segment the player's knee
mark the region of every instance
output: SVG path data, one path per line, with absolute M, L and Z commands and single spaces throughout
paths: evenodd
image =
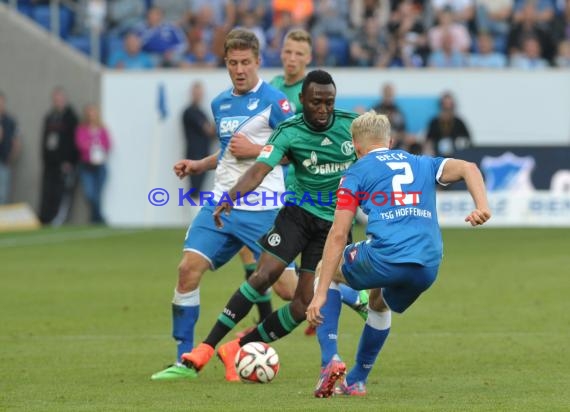
M 369 298 L 369 305 L 372 310 L 376 311 L 381 312 L 389 310 L 389 308 L 384 299 L 382 295 L 381 289 L 377 288 L 379 289 L 373 289 L 370 291 Z
M 183 259 L 178 266 L 178 275 L 177 290 L 182 293 L 187 293 L 194 290 L 198 288 L 200 280 L 204 271 L 199 267 L 195 265 L 190 261 L 186 259 Z

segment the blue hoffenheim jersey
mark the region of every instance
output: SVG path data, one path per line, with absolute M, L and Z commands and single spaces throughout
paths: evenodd
M 239 132 L 245 134 L 253 143 L 264 146 L 270 136 L 279 123 L 293 115 L 288 100 L 283 93 L 267 83 L 260 80 L 256 87 L 248 93 L 243 95 L 233 95 L 231 89 L 224 91 L 213 100 L 211 106 L 215 121 L 221 149 L 215 176 L 214 193 L 216 201 L 235 184 L 241 175 L 251 166 L 255 163 L 256 158 L 241 160 L 235 158 L 228 149 L 229 143 L 234 133 Z M 267 196 L 261 196 L 262 192 L 276 192 L 279 197 L 284 191 L 284 178 L 282 166 L 278 165 L 267 175 L 256 191 L 259 195 L 248 195 L 247 200 L 249 205 L 236 203 L 236 209 L 257 210 L 274 209 L 280 207 L 279 201 L 267 200 Z
M 348 190 L 357 198 L 364 213 L 368 216 L 367 235 L 370 243 L 377 252 L 379 259 L 391 263 L 416 263 L 428 266 L 438 265 L 441 261 L 443 246 L 436 211 L 436 187 L 447 159 L 413 155 L 401 150 L 378 149 L 367 154 L 348 169 L 340 185 L 341 190 Z

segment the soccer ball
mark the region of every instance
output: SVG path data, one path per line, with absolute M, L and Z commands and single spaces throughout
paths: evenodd
M 236 370 L 242 382 L 249 383 L 268 383 L 272 381 L 278 373 L 280 365 L 278 356 L 274 348 L 263 342 L 251 342 L 244 345 L 236 355 L 235 362 Z

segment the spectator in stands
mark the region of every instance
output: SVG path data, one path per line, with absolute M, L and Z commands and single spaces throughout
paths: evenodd
M 423 61 L 422 57 L 413 51 L 413 48 L 407 47 L 405 38 L 401 35 L 390 36 L 388 43 L 388 46 L 385 52 L 380 57 L 378 64 L 379 67 L 394 68 L 398 68 L 423 67 Z
M 270 66 L 273 67 L 281 67 L 280 55 L 280 51 L 286 35 L 294 27 L 292 15 L 287 12 L 282 12 L 278 19 L 274 19 L 274 23 L 272 27 L 267 30 L 266 34 L 267 42 L 271 44 L 272 49 L 277 50 L 277 54 L 278 60 L 277 66 Z
M 441 48 L 435 50 L 430 54 L 428 62 L 429 67 L 442 68 L 461 68 L 467 66 L 465 55 L 454 47 L 454 40 L 453 33 L 449 31 L 445 31 L 441 33 Z
M 351 28 L 356 30 L 362 27 L 366 23 L 364 23 L 368 18 L 372 18 L 376 19 L 380 27 L 385 27 L 387 24 L 391 16 L 390 11 L 390 0 L 353 0 L 349 2 L 350 4 L 349 19 Z
M 198 40 L 193 42 L 190 53 L 185 54 L 180 64 L 180 67 L 187 68 L 213 68 L 218 66 L 218 57 L 210 51 L 208 49 L 206 43 L 202 40 Z
M 334 67 L 338 65 L 337 57 L 330 52 L 329 40 L 325 35 L 321 35 L 314 38 L 313 47 L 313 57 L 312 61 L 311 66 L 316 67 Z
M 424 150 L 428 154 L 432 154 L 437 156 L 450 157 L 454 156 L 455 152 L 465 149 L 471 146 L 471 136 L 464 122 L 456 113 L 456 106 L 454 97 L 451 93 L 445 92 L 441 97 L 439 105 L 440 111 L 429 123 Z
M 21 145 L 17 123 L 15 119 L 6 111 L 6 99 L 3 93 L 0 91 L 0 205 L 6 204 L 10 202 L 11 184 L 12 180 L 11 175 L 11 169 L 14 161 L 19 153 Z
M 381 89 L 381 100 L 371 108 L 377 113 L 386 115 L 390 121 L 392 136 L 392 149 L 402 149 L 406 150 L 407 145 L 406 138 L 406 126 L 405 117 L 395 100 L 395 89 L 393 84 L 389 83 L 385 83 Z
M 234 0 L 192 0 L 192 14 L 195 15 L 201 14 L 206 7 L 212 11 L 212 23 L 217 27 L 221 28 L 224 33 L 228 32 L 236 25 L 236 8 Z
M 84 192 L 90 207 L 90 223 L 95 224 L 105 224 L 101 208 L 102 193 L 107 173 L 106 164 L 111 144 L 111 140 L 108 132 L 102 123 L 100 118 L 99 109 L 94 105 L 90 104 L 85 107 L 83 118 L 81 124 L 77 127 L 75 137 L 75 143 L 79 153 L 79 173 Z
M 265 48 L 262 53 L 261 63 L 263 67 L 281 67 L 281 61 L 280 57 L 282 40 L 280 34 L 279 34 L 274 37 L 268 38 L 268 42 Z
M 238 25 L 237 27 L 245 29 L 254 33 L 258 39 L 259 43 L 260 50 L 262 53 L 267 44 L 265 32 L 262 27 L 261 21 L 257 15 L 253 13 L 247 13 L 242 15 L 238 15 Z
M 421 18 L 421 14 L 417 10 L 411 0 L 405 0 L 398 3 L 397 9 L 392 12 L 388 26 L 388 31 L 392 36 L 400 39 L 403 43 L 401 46 L 403 56 L 410 60 L 413 67 L 425 66 L 430 52 L 427 42 L 427 38 L 425 28 Z M 416 60 L 420 57 L 421 61 Z
M 314 13 L 314 4 L 313 0 L 298 0 L 294 1 L 288 0 L 272 0 L 272 4 L 273 24 L 277 24 L 283 14 L 287 14 L 291 17 L 292 25 L 296 27 L 308 29 L 309 25 L 309 21 L 312 17 Z
M 551 61 L 554 54 L 554 49 L 550 34 L 539 24 L 537 11 L 532 3 L 526 3 L 518 13 L 519 18 L 518 23 L 512 25 L 509 33 L 507 45 L 508 52 L 511 57 L 523 52 L 523 44 L 526 38 L 531 37 L 536 38 L 540 44 L 541 54 L 542 58 Z
M 143 51 L 157 55 L 159 59 L 160 66 L 165 67 L 170 67 L 177 66 L 187 48 L 187 43 L 185 35 L 180 28 L 169 22 L 163 21 L 163 14 L 161 9 L 157 7 L 151 7 L 147 12 L 147 19 L 146 23 L 138 27 L 137 32 L 138 36 L 140 37 Z
M 560 14 L 556 16 L 554 23 L 553 32 L 553 37 L 557 44 L 558 43 L 564 40 L 570 40 L 570 0 L 566 0 L 564 10 Z
M 558 53 L 555 60 L 556 67 L 563 68 L 570 68 L 570 40 L 565 40 L 560 42 L 558 46 Z
M 537 38 L 533 37 L 528 37 L 524 40 L 522 53 L 515 54 L 511 59 L 510 67 L 529 70 L 542 69 L 549 67 L 549 64 L 547 60 L 541 57 L 541 47 Z
M 172 23 L 180 27 L 184 27 L 184 26 L 190 18 L 192 13 L 192 0 L 153 0 L 152 5 L 159 8 L 163 11 L 163 17 L 166 22 Z
M 443 45 L 443 38 L 447 36 L 447 40 L 451 39 L 452 43 L 452 48 L 457 51 L 463 53 L 467 52 L 470 48 L 471 44 L 471 38 L 469 33 L 465 26 L 453 21 L 453 14 L 449 8 L 447 8 L 438 13 L 438 25 L 435 26 L 429 29 L 428 36 L 429 45 L 432 52 L 442 49 Z
M 504 68 L 508 64 L 504 54 L 494 51 L 494 38 L 489 34 L 482 32 L 477 39 L 477 53 L 472 53 L 468 59 L 468 66 L 478 68 Z
M 237 18 L 239 22 L 241 16 L 248 14 L 254 15 L 255 19 L 261 24 L 264 29 L 268 28 L 272 24 L 268 20 L 268 16 L 270 17 L 269 9 L 269 5 L 268 1 L 264 0 L 237 0 L 235 3 Z
M 430 0 L 437 19 L 439 20 L 442 14 L 450 11 L 452 15 L 452 20 L 467 27 L 471 26 L 473 22 L 475 14 L 475 9 L 474 0 Z
M 112 68 L 125 69 L 150 69 L 154 67 L 155 63 L 150 55 L 141 51 L 141 43 L 139 38 L 135 33 L 131 32 L 124 37 L 124 49 L 113 52 L 109 58 L 108 66 Z
M 524 9 L 528 7 L 532 8 L 535 13 L 535 20 L 538 25 L 546 29 L 552 22 L 554 18 L 554 6 L 552 0 L 515 0 L 514 9 L 512 19 L 514 24 L 522 23 L 526 18 Z
M 311 28 L 312 37 L 316 37 L 320 35 L 325 35 L 330 38 L 334 38 L 346 40 L 350 37 L 349 23 L 349 2 L 342 0 L 315 0 L 315 12 L 313 16 L 312 29 Z
M 499 49 L 504 51 L 506 45 L 506 41 L 510 28 L 510 18 L 513 8 L 513 0 L 476 0 L 476 25 L 478 33 L 486 33 L 492 36 Z
M 192 14 L 197 17 L 196 22 L 203 27 L 202 30 L 206 35 L 204 39 L 208 45 L 208 49 L 222 59 L 224 55 L 224 43 L 226 34 L 236 25 L 236 9 L 234 0 L 192 0 Z
M 372 67 L 379 64 L 380 56 L 387 52 L 388 40 L 387 32 L 380 27 L 378 20 L 372 17 L 365 19 L 364 26 L 358 32 L 350 45 L 350 57 L 353 64 L 360 67 Z
M 88 29 L 92 30 L 96 33 L 101 33 L 105 31 L 106 29 L 107 2 L 104 0 L 87 0 L 85 6 L 85 24 Z
M 108 34 L 112 36 L 121 36 L 130 30 L 143 23 L 146 9 L 145 0 L 108 0 L 107 17 Z
M 198 160 L 207 157 L 210 151 L 210 144 L 212 140 L 216 135 L 215 126 L 206 114 L 203 108 L 204 98 L 204 85 L 200 82 L 194 82 L 190 89 L 190 104 L 184 111 L 182 117 L 182 121 L 186 146 L 185 159 Z M 190 175 L 191 187 L 197 190 L 192 195 L 199 195 L 199 191 L 203 190 L 203 184 L 206 173 Z
M 42 152 L 43 168 L 41 196 L 39 218 L 42 223 L 58 225 L 65 221 L 70 207 L 75 183 L 75 169 L 78 159 L 78 155 L 74 140 L 78 119 L 75 111 L 72 106 L 68 104 L 66 94 L 62 87 L 56 87 L 52 93 L 52 106 L 45 117 L 42 134 Z

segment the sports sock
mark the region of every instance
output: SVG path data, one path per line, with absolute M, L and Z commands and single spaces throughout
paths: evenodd
M 268 343 L 279 339 L 287 335 L 297 327 L 301 322 L 294 320 L 290 310 L 290 304 L 287 304 L 271 314 L 263 322 L 259 324 L 257 328 L 245 336 L 240 339 L 240 346 L 250 342 L 262 341 Z
M 271 301 L 271 289 L 269 288 L 256 302 L 258 310 L 259 316 L 259 322 L 263 320 L 273 312 Z M 244 264 L 245 277 L 247 281 L 255 271 L 256 267 L 255 263 L 250 264 Z
M 237 325 L 249 312 L 254 304 L 262 295 L 245 281 L 230 299 L 207 337 L 203 342 L 215 348 L 218 343 L 224 338 L 227 333 Z
M 391 323 L 391 311 L 382 312 L 374 311 L 369 308 L 368 317 L 361 336 L 356 356 L 356 362 L 354 366 L 349 372 L 346 378 L 347 384 L 350 385 L 356 382 L 365 382 L 380 351 L 389 334 Z
M 359 304 L 360 302 L 359 296 L 359 292 L 344 284 L 339 284 L 339 288 L 342 299 L 342 303 L 343 303 L 349 306 L 353 307 Z
M 341 293 L 336 282 L 332 282 L 330 287 L 327 292 L 327 298 L 326 302 L 321 309 L 321 313 L 323 317 L 323 323 L 316 328 L 316 332 L 321 350 L 321 366 L 324 367 L 327 365 L 334 355 L 338 353 L 337 339 L 338 333 L 338 325 L 341 309 Z
M 175 288 L 172 306 L 172 322 L 173 326 L 172 335 L 177 343 L 177 362 L 180 362 L 181 354 L 189 352 L 193 349 L 194 333 L 195 325 L 199 316 L 200 304 L 199 288 L 195 290 L 187 293 L 179 293 Z

